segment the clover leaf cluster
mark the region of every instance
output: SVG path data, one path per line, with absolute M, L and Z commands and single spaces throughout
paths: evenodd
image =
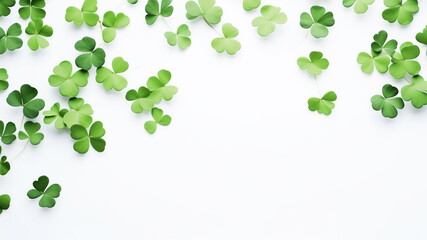
M 326 37 L 329 33 L 328 28 L 334 26 L 335 22 L 334 16 L 332 12 L 326 12 L 326 9 L 324 7 L 315 5 L 311 7 L 310 12 L 303 12 L 300 16 L 300 26 L 305 29 L 309 29 L 312 36 L 316 38 L 322 38 Z

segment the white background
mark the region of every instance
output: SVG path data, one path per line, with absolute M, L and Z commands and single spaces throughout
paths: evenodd
M 99 14 L 108 10 L 123 11 L 131 17 L 131 24 L 118 32 L 117 40 L 104 46 L 107 53 L 107 68 L 115 56 L 123 56 L 132 65 L 125 75 L 129 81 L 129 90 L 145 84 L 147 78 L 161 69 L 169 69 L 173 75 L 171 83 L 180 89 L 173 101 L 159 105 L 173 118 L 172 126 L 159 128 L 155 135 L 148 135 L 143 127 L 150 114 L 137 115 L 130 112 L 130 103 L 124 99 L 125 92 L 106 91 L 95 81 L 93 69 L 89 85 L 80 94 L 95 110 L 94 119 L 103 121 L 107 130 L 107 150 L 102 154 L 91 151 L 85 155 L 76 154 L 72 148 L 73 142 L 67 133 L 45 125 L 42 129 L 46 137 L 39 147 L 29 146 L 19 158 L 11 160 L 12 169 L 8 175 L 0 179 L 0 194 L 6 193 L 12 196 L 12 207 L 0 216 L 0 239 L 11 240 L 43 239 L 48 240 L 88 239 L 117 240 L 233 240 L 237 239 L 288 240 L 427 240 L 427 168 L 426 153 L 427 113 L 426 109 L 414 110 L 409 103 L 396 120 L 385 119 L 370 107 L 370 97 L 381 92 L 381 87 L 388 82 L 401 87 L 404 83 L 379 74 L 367 75 L 362 73 L 356 59 L 358 52 L 369 50 L 373 34 L 384 28 L 399 42 L 415 41 L 414 37 L 427 23 L 427 3 L 423 1 L 413 23 L 405 27 L 384 21 L 381 16 L 384 5 L 378 0 L 365 15 L 356 15 L 353 10 L 344 8 L 339 0 L 314 1 L 266 0 L 262 3 L 280 6 L 288 16 L 288 22 L 267 38 L 260 38 L 251 24 L 252 19 L 259 15 L 258 10 L 248 13 L 243 11 L 240 0 L 217 0 L 224 10 L 223 23 L 230 22 L 239 28 L 242 50 L 235 56 L 217 54 L 210 46 L 210 41 L 218 35 L 202 21 L 188 21 L 185 17 L 184 0 L 174 0 L 175 12 L 167 21 L 174 29 L 186 22 L 192 31 L 193 46 L 184 51 L 168 46 L 163 36 L 168 27 L 160 19 L 154 26 L 146 26 L 144 18 L 144 1 L 135 6 L 123 0 L 99 0 Z M 78 54 L 72 45 L 86 35 L 101 41 L 99 28 L 77 27 L 64 21 L 65 10 L 69 5 L 80 6 L 82 1 L 48 1 L 46 23 L 52 26 L 55 32 L 48 49 L 33 53 L 25 46 L 20 50 L 0 56 L 0 66 L 9 69 L 11 91 L 26 83 L 36 86 L 49 107 L 59 101 L 65 107 L 66 99 L 60 96 L 57 89 L 49 86 L 47 80 L 54 66 L 65 60 L 73 61 Z M 318 95 L 314 79 L 299 69 L 296 63 L 298 57 L 308 55 L 311 50 L 321 50 L 332 64 L 318 79 L 322 94 L 333 89 L 338 95 L 337 107 L 329 118 L 307 110 L 307 99 Z M 335 13 L 336 23 L 326 39 L 315 39 L 299 26 L 299 15 L 315 4 L 320 4 Z M 60 183 L 64 189 L 54 209 L 40 209 L 36 200 L 29 200 L 25 194 L 40 175 L 48 175 L 53 183 Z M 7 93 L 2 91 L 0 119 L 20 122 L 21 111 L 6 104 Z M 0 24 L 4 29 L 17 20 L 26 25 L 19 17 L 15 6 L 10 17 L 0 19 Z M 22 149 L 24 141 L 5 148 L 5 154 L 12 158 Z M 422 47 L 421 63 L 426 66 L 426 47 Z

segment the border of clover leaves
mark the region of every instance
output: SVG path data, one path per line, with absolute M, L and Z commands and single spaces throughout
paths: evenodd
M 124 13 L 105 12 L 102 19 L 98 14 L 97 0 L 84 0 L 81 7 L 67 7 L 65 20 L 79 26 L 84 24 L 91 27 L 99 26 L 102 32 L 103 43 L 97 45 L 93 38 L 85 37 L 74 44 L 75 49 L 82 53 L 74 62 L 78 70 L 74 72 L 71 62 L 65 61 L 58 64 L 49 78 L 49 84 L 54 87 L 58 87 L 61 95 L 69 98 L 69 108 L 62 109 L 59 103 L 55 103 L 50 109 L 43 112 L 45 124 L 53 124 L 59 130 L 69 131 L 70 135 L 75 141 L 73 149 L 82 154 L 87 152 L 91 146 L 98 152 L 104 152 L 106 143 L 103 138 L 106 132 L 101 121 L 93 121 L 93 108 L 78 97 L 79 89 L 86 86 L 92 67 L 96 69 L 96 81 L 101 84 L 108 90 L 123 91 L 127 86 L 127 79 L 121 75 L 128 70 L 130 64 L 121 57 L 115 57 L 112 62 L 112 69 L 104 67 L 106 54 L 102 46 L 114 41 L 118 29 L 126 27 L 131 21 Z M 394 118 L 398 115 L 398 110 L 405 106 L 404 101 L 411 102 L 416 109 L 427 105 L 427 82 L 418 74 L 422 66 L 415 60 L 420 54 L 420 48 L 408 41 L 399 46 L 396 40 L 388 40 L 388 32 L 380 31 L 374 38 L 371 47 L 371 53 L 360 53 L 357 59 L 363 72 L 370 74 L 375 70 L 383 74 L 389 72 L 392 77 L 406 80 L 407 84 L 401 88 L 402 97 L 398 97 L 399 89 L 389 84 L 384 85 L 382 95 L 374 95 L 371 100 L 373 109 L 382 112 L 383 117 Z M 13 159 L 17 159 L 29 143 L 37 146 L 44 138 L 44 134 L 39 132 L 41 123 L 33 122 L 46 105 L 42 99 L 36 98 L 38 90 L 24 83 L 20 90 L 12 91 L 6 99 L 10 106 L 22 108 L 23 113 L 18 132 L 15 123 L 0 121 L 0 139 L 4 146 L 12 144 L 17 138 L 26 142 L 24 147 Z M 132 102 L 131 111 L 138 114 L 147 111 L 151 111 L 153 119 L 144 124 L 147 133 L 154 134 L 158 125 L 166 126 L 171 123 L 171 117 L 155 106 L 162 101 L 170 101 L 178 91 L 177 87 L 167 85 L 173 76 L 166 70 L 160 70 L 157 75 L 149 78 L 146 85 L 127 92 L 125 99 Z M 219 36 L 211 41 L 211 47 L 217 52 L 233 55 L 241 50 L 241 43 L 236 39 L 240 31 L 230 23 L 223 24 L 220 32 L 215 27 L 222 22 L 223 9 L 213 0 L 188 0 L 185 5 L 188 20 L 202 19 Z M 20 8 L 18 12 L 22 19 L 29 19 L 25 32 L 30 36 L 27 42 L 28 47 L 34 51 L 46 48 L 50 45 L 46 39 L 53 35 L 53 29 L 42 22 L 45 15 L 45 0 L 19 0 Z M 147 24 L 152 25 L 160 18 L 169 30 L 164 34 L 167 44 L 184 50 L 191 46 L 191 32 L 188 24 L 181 24 L 175 32 L 166 19 L 173 14 L 172 0 L 146 0 L 145 11 Z M 313 76 L 316 82 L 319 96 L 308 99 L 308 108 L 321 114 L 330 115 L 335 106 L 337 96 L 333 90 L 321 95 L 317 76 L 329 67 L 329 62 L 321 52 L 311 51 L 309 58 L 300 57 L 297 62 L 298 66 Z M 260 36 L 266 37 L 273 33 L 278 25 L 287 23 L 287 17 L 280 7 L 269 5 L 262 5 L 262 0 L 243 0 L 243 9 L 249 12 L 260 8 L 260 15 L 251 21 Z M 300 24 L 302 28 L 309 29 L 313 37 L 322 38 L 328 35 L 328 28 L 333 26 L 335 22 L 333 14 L 321 6 L 312 6 L 309 12 L 301 13 Z M 419 11 L 417 0 L 398 0 L 385 2 L 386 7 L 381 16 L 390 23 L 397 22 L 402 25 L 411 24 L 414 15 Z M 49 178 L 41 175 L 33 184 L 34 189 L 29 190 L 27 195 L 31 199 L 40 198 L 39 207 L 54 207 L 62 189 L 58 184 L 49 185 Z M 21 24 L 15 23 L 7 29 L 0 28 L 0 55 L 7 51 L 19 50 L 23 45 Z M 356 14 L 364 14 L 375 0 L 343 0 L 342 5 L 347 8 L 353 7 Z M 9 15 L 17 0 L 0 0 L 0 17 L 5 17 Z M 0 145 L 0 175 L 5 176 L 11 168 L 6 156 L 1 156 L 2 150 Z M 6 69 L 0 68 L 0 92 L 8 89 L 8 74 Z M 0 214 L 10 207 L 11 197 L 4 193 L 0 198 Z M 427 45 L 427 27 L 415 36 L 418 42 Z M 137 4 L 139 0 L 126 0 L 131 4 Z

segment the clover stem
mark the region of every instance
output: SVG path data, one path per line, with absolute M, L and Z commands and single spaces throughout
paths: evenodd
M 213 25 L 210 23 L 204 18 L 202 19 L 207 23 L 205 24 L 209 24 L 207 25 L 214 30 L 220 37 L 223 37 L 223 35 L 215 29 Z
M 404 78 L 410 85 L 411 83 L 406 77 L 405 75 Z
M 9 160 L 9 162 L 10 162 L 17 159 L 25 150 L 28 145 L 29 141 L 30 142 L 29 138 L 28 140 L 25 144 L 24 146 L 17 155 Z
M 22 130 L 24 119 L 24 117 L 26 116 L 22 115 L 20 126 L 20 132 Z
M 169 31 L 173 31 L 173 30 L 166 20 L 163 16 L 160 16 L 160 17 L 167 27 L 168 27 Z
M 305 36 L 301 41 L 298 46 L 299 49 L 303 44 L 307 38 L 309 34 L 308 30 Z
M 318 80 L 316 76 L 317 75 L 313 75 L 315 80 L 318 93 L 318 94 L 321 98 L 320 88 L 319 87 Z

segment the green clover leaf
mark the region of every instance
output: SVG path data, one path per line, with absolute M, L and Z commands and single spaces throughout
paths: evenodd
M 172 76 L 170 72 L 166 70 L 160 70 L 157 75 L 157 77 L 155 76 L 150 77 L 147 82 L 147 86 L 149 90 L 154 92 L 158 92 L 161 97 L 165 100 L 168 101 L 172 100 L 173 96 L 178 92 L 178 88 L 174 86 L 166 86 L 169 82 L 170 81 Z
M 20 131 L 18 134 L 20 140 L 24 140 L 29 139 L 30 143 L 33 145 L 38 145 L 44 138 L 44 134 L 37 132 L 41 129 L 41 125 L 38 123 L 36 123 L 31 121 L 27 121 L 24 125 L 25 133 L 24 131 Z
M 20 0 L 19 3 L 22 7 L 19 10 L 19 14 L 23 19 L 27 19 L 31 17 L 32 20 L 41 19 L 42 19 L 46 16 L 46 12 L 43 8 L 46 6 L 45 0 Z
M 393 23 L 397 20 L 399 24 L 403 25 L 407 25 L 413 21 L 413 15 L 419 11 L 418 0 L 406 0 L 404 3 L 403 0 L 384 0 L 384 3 L 387 8 L 387 9 L 383 11 L 382 15 L 383 19 L 391 23 Z
M 148 0 L 148 1 L 145 7 L 146 14 L 145 18 L 147 25 L 151 25 L 155 23 L 159 16 L 166 17 L 170 17 L 173 13 L 174 8 L 171 6 L 172 0 L 162 0 L 161 2 L 161 6 L 158 1 L 159 0 Z
M 16 3 L 16 1 L 14 0 L 4 0 L 0 1 L 0 17 L 3 16 L 7 16 L 9 15 L 11 11 L 10 8 L 14 6 Z
M 319 114 L 330 115 L 335 107 L 334 101 L 338 100 L 337 99 L 337 96 L 334 91 L 330 91 L 325 94 L 321 99 L 314 97 L 309 99 L 308 102 L 308 107 L 310 111 L 317 111 Z
M 219 53 L 222 53 L 226 51 L 228 54 L 233 55 L 237 53 L 241 48 L 241 46 L 240 42 L 234 39 L 234 38 L 238 36 L 239 32 L 239 30 L 229 23 L 227 23 L 223 25 L 222 30 L 224 37 L 218 38 L 213 39 L 211 44 L 214 49 Z
M 84 70 L 80 70 L 72 74 L 73 69 L 72 68 L 72 64 L 68 61 L 63 61 L 53 69 L 54 74 L 50 76 L 48 80 L 50 85 L 54 87 L 59 87 L 59 91 L 61 95 L 67 97 L 71 98 L 76 97 L 79 93 L 79 87 L 85 87 L 88 82 L 89 73 Z
M 55 127 L 58 129 L 63 129 L 66 127 L 63 119 L 66 113 L 68 113 L 68 110 L 66 109 L 60 109 L 60 105 L 59 103 L 55 103 L 50 109 L 50 110 L 43 112 L 44 118 L 44 123 L 47 124 L 53 124 L 51 123 L 55 122 Z
M 100 67 L 105 63 L 105 59 L 106 55 L 104 50 L 101 48 L 96 48 L 96 42 L 93 38 L 87 37 L 85 37 L 80 40 L 76 42 L 75 47 L 76 50 L 80 52 L 85 52 L 87 53 L 81 55 L 76 58 L 75 62 L 76 66 L 87 71 L 91 69 L 92 65 L 99 68 Z
M 422 44 L 427 45 L 427 25 L 423 30 L 422 32 L 417 33 L 416 38 L 417 41 Z
M 96 81 L 103 84 L 104 88 L 108 90 L 112 90 L 113 88 L 117 91 L 120 91 L 127 87 L 128 83 L 128 81 L 122 76 L 118 75 L 119 73 L 123 73 L 127 71 L 129 67 L 129 63 L 125 61 L 122 57 L 117 57 L 113 59 L 112 64 L 113 71 L 105 67 L 98 68 L 96 72 Z
M 343 5 L 348 8 L 353 6 L 354 4 L 354 9 L 355 13 L 360 14 L 361 14 L 365 13 L 368 9 L 369 5 L 373 4 L 376 1 L 374 0 L 343 0 Z
M 40 48 L 46 48 L 49 46 L 49 42 L 43 37 L 51 37 L 53 34 L 53 30 L 50 26 L 46 25 L 44 25 L 42 20 L 41 19 L 37 19 L 35 20 L 30 22 L 25 30 L 25 32 L 29 35 L 33 35 L 28 41 L 28 45 L 31 50 L 35 51 L 39 49 Z
M 123 28 L 130 24 L 130 18 L 126 15 L 123 13 L 118 13 L 116 16 L 115 13 L 111 11 L 109 11 L 105 13 L 103 18 L 102 25 L 106 27 L 106 28 L 102 30 L 102 35 L 104 42 L 109 43 L 113 41 L 115 39 L 116 35 L 116 29 Z
M 2 54 L 6 52 L 6 50 L 13 51 L 22 47 L 23 43 L 22 39 L 18 38 L 22 33 L 21 25 L 18 23 L 13 23 L 8 29 L 6 33 L 1 27 L 0 30 L 0 54 Z
M 253 10 L 257 8 L 261 5 L 261 0 L 243 0 L 243 6 L 244 10 L 249 11 Z
M 86 128 L 90 126 L 93 120 L 91 116 L 94 112 L 91 106 L 91 105 L 85 103 L 83 98 L 71 98 L 68 102 L 69 108 L 70 106 L 70 111 L 66 112 L 64 115 L 63 120 L 65 124 L 68 128 L 70 128 L 75 125 L 81 125 Z
M 131 4 L 135 4 L 139 1 L 137 0 L 129 0 L 127 1 Z
M 371 48 L 374 52 L 379 54 L 383 52 L 383 51 L 387 53 L 389 56 L 393 56 L 397 48 L 398 44 L 396 40 L 392 39 L 387 42 L 388 34 L 386 31 L 383 30 L 379 32 L 380 33 L 374 35 L 374 42 L 371 44 Z
M 197 2 L 191 0 L 187 2 L 185 7 L 187 12 L 186 15 L 187 19 L 192 20 L 193 20 L 199 17 L 203 17 L 204 20 L 209 24 L 217 24 L 221 22 L 222 14 L 223 16 L 223 11 L 221 7 L 217 6 L 215 6 L 216 1 L 214 0 L 198 0 L 198 4 Z
M 421 108 L 426 105 L 427 105 L 427 83 L 424 79 L 424 78 L 418 75 L 417 76 L 413 76 L 413 77 L 409 85 L 403 87 L 401 91 L 402 91 L 402 98 L 406 101 L 411 101 L 412 105 L 416 108 Z
M 311 15 L 309 13 L 305 12 L 301 14 L 300 19 L 300 25 L 305 29 L 310 29 L 312 36 L 316 38 L 323 38 L 327 36 L 329 32 L 328 28 L 326 27 L 330 27 L 334 25 L 335 23 L 334 17 L 332 12 L 326 12 L 325 8 L 320 6 L 312 6 L 310 11 Z
M 321 52 L 314 51 L 310 53 L 309 58 L 304 57 L 300 57 L 297 61 L 297 63 L 301 70 L 307 70 L 308 73 L 314 76 L 317 76 L 321 74 L 323 70 L 326 70 L 329 66 L 329 61 L 325 58 L 323 58 L 323 53 Z
M 385 84 L 387 85 L 384 85 L 382 91 L 383 95 L 376 95 L 371 98 L 372 108 L 377 111 L 381 111 L 383 116 L 387 118 L 395 118 L 398 114 L 397 108 L 398 109 L 403 109 L 404 107 L 404 103 L 401 97 L 395 97 L 398 95 L 399 91 L 397 88 L 389 84 Z
M 2 68 L 0 68 L 0 91 L 2 91 L 8 89 L 9 85 L 8 80 L 7 82 L 8 77 L 9 77 L 6 69 Z
M 56 201 L 55 199 L 59 197 L 62 189 L 60 185 L 58 184 L 54 184 L 48 187 L 49 183 L 49 178 L 46 176 L 41 176 L 37 180 L 33 182 L 33 185 L 34 189 L 29 190 L 27 194 L 27 196 L 31 199 L 36 199 L 40 197 L 41 195 L 41 199 L 39 201 L 39 206 L 43 208 L 52 208 L 56 205 Z
M 23 107 L 23 113 L 25 117 L 32 118 L 32 119 L 37 117 L 38 116 L 40 111 L 45 107 L 45 103 L 44 100 L 40 99 L 33 99 L 37 96 L 38 92 L 37 89 L 27 84 L 25 84 L 21 86 L 20 91 L 16 90 L 12 92 L 11 92 L 7 98 L 7 103 L 12 106 L 15 107 Z
M 78 140 L 74 144 L 73 148 L 77 153 L 83 154 L 88 152 L 90 145 L 98 152 L 102 152 L 105 150 L 106 142 L 102 138 L 105 134 L 105 130 L 101 122 L 98 121 L 93 123 L 88 132 L 84 126 L 79 125 L 75 125 L 71 127 L 71 136 L 74 140 Z
M 16 139 L 16 137 L 14 133 L 16 132 L 16 125 L 12 122 L 8 122 L 5 127 L 5 125 L 3 121 L 0 121 L 0 135 L 1 141 L 5 144 L 9 145 L 15 141 Z
M 0 195 L 0 215 L 4 210 L 8 210 L 10 206 L 11 199 L 9 195 L 3 194 L 5 195 Z
M 162 98 L 161 92 L 157 91 L 153 91 L 143 86 L 136 90 L 131 90 L 127 92 L 126 96 L 126 100 L 131 101 L 133 101 L 131 108 L 132 112 L 136 113 L 138 114 L 143 112 L 144 111 L 151 111 L 155 104 L 161 102 Z
M 253 27 L 257 27 L 257 31 L 259 35 L 264 37 L 269 35 L 270 34 L 275 31 L 276 27 L 275 23 L 276 24 L 285 24 L 287 21 L 287 17 L 285 13 L 281 12 L 281 8 L 269 5 L 266 5 L 261 8 L 261 14 L 262 16 L 255 18 L 252 22 Z
M 7 162 L 7 158 L 6 156 L 2 156 L 0 155 L 0 175 L 3 176 L 7 174 L 10 170 L 11 166 L 10 168 L 10 164 L 11 163 Z M 2 153 L 2 148 L 0 145 L 0 154 Z
M 400 47 L 400 53 L 398 52 L 395 53 L 392 59 L 392 63 L 390 67 L 390 73 L 394 78 L 399 79 L 405 78 L 405 74 L 416 75 L 420 72 L 421 68 L 420 64 L 416 61 L 412 60 L 420 56 L 420 51 L 419 47 L 415 45 L 410 42 L 404 42 Z
M 378 69 L 376 70 L 381 73 L 385 73 L 388 71 L 390 63 L 390 58 L 388 55 L 384 54 L 378 54 L 374 52 L 372 52 L 372 56 L 365 52 L 360 52 L 357 58 L 357 62 L 362 65 L 361 66 L 361 70 L 365 73 L 369 74 L 373 73 L 374 69 Z
M 162 110 L 158 108 L 153 108 L 151 113 L 154 120 L 155 121 L 147 121 L 144 125 L 144 127 L 147 132 L 151 134 L 153 134 L 155 133 L 157 129 L 157 125 L 168 126 L 171 122 L 171 117 L 168 115 L 164 115 Z
M 76 7 L 69 7 L 67 8 L 65 18 L 67 22 L 73 22 L 75 25 L 80 26 L 84 23 L 85 23 L 89 26 L 94 26 L 98 23 L 99 19 L 99 15 L 95 13 L 98 10 L 97 5 L 97 0 L 85 0 L 83 4 L 81 10 Z
M 164 35 L 167 40 L 167 41 L 170 46 L 174 46 L 179 45 L 177 46 L 181 49 L 185 49 L 191 46 L 192 40 L 188 37 L 191 36 L 191 32 L 186 24 L 183 24 L 178 27 L 178 29 L 176 33 L 172 32 L 166 32 Z

